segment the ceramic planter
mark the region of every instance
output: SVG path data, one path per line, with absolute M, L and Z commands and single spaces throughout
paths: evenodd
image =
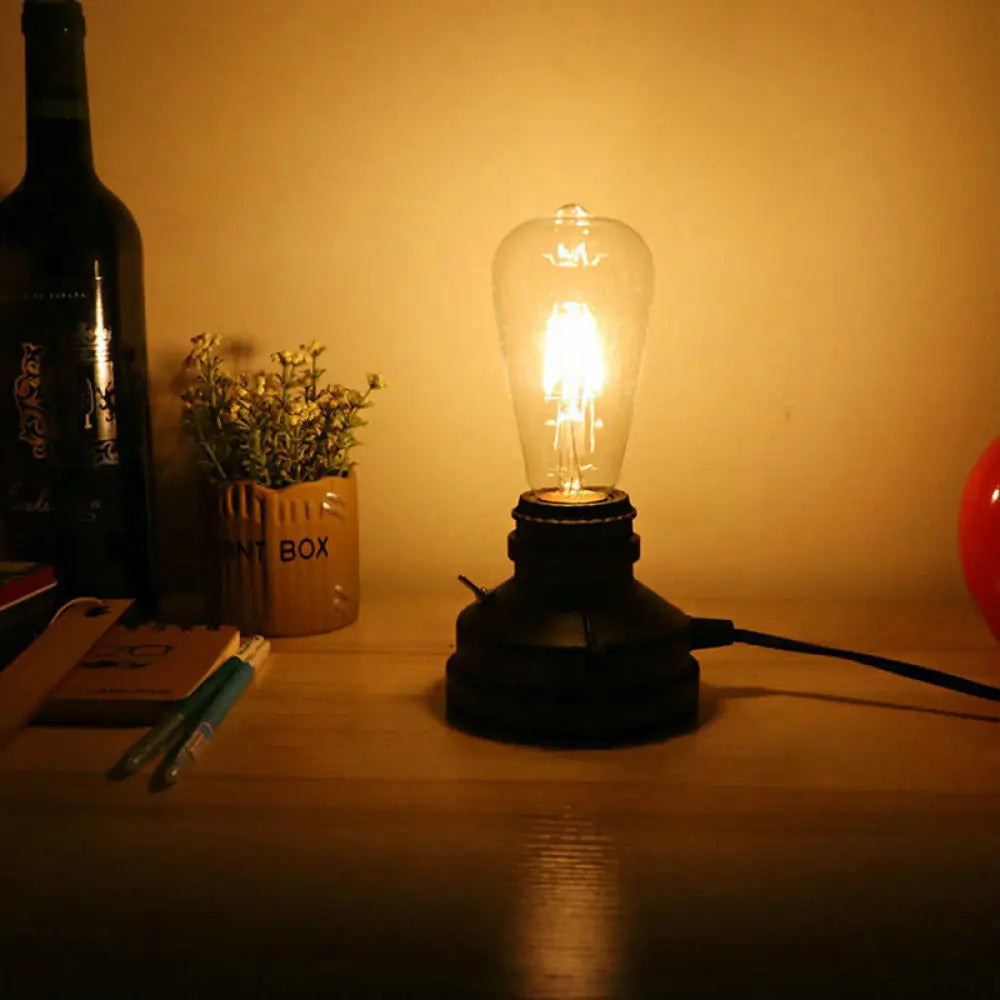
M 271 637 L 313 634 L 341 628 L 356 620 L 359 603 L 359 572 L 356 474 L 352 473 L 274 490 L 249 481 L 217 487 L 212 496 L 208 527 L 212 535 L 210 562 L 210 601 L 213 618 L 238 626 L 241 632 Z

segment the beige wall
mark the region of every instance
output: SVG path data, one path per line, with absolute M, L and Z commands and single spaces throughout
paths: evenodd
M 144 234 L 158 453 L 170 499 L 169 530 L 179 531 L 174 402 L 169 386 L 190 337 L 206 327 L 251 343 L 258 354 L 317 338 L 330 343 L 329 366 L 339 380 L 358 383 L 371 368 L 389 379 L 361 448 L 363 583 L 369 589 L 449 589 L 460 571 L 487 585 L 506 575 L 505 533 L 524 478 L 491 310 L 489 265 L 495 246 L 512 225 L 571 199 L 630 222 L 642 232 L 657 258 L 658 287 L 631 444 L 622 478 L 640 511 L 641 576 L 668 595 L 961 595 L 954 527 L 961 488 L 973 459 L 1000 428 L 1000 8 L 989 0 L 511 0 L 85 0 L 95 149 L 102 178 L 132 207 Z M 19 2 L 0 0 L 0 186 L 15 183 L 24 162 Z

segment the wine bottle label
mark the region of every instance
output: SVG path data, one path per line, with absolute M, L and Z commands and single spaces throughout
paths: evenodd
M 60 467 L 68 469 L 97 469 L 120 464 L 115 369 L 112 347 L 112 332 L 105 314 L 103 280 L 98 262 L 94 262 L 90 288 L 86 292 L 54 288 L 36 291 L 21 300 L 25 307 L 14 327 L 23 323 L 39 334 L 16 337 L 17 360 L 11 359 L 13 377 L 7 384 L 13 396 L 17 425 L 17 440 L 24 443 L 23 460 L 41 467 L 54 458 Z M 61 400 L 55 410 L 53 399 Z
M 19 439 L 28 445 L 34 459 L 45 460 L 47 452 L 46 410 L 42 394 L 42 371 L 44 348 L 36 343 L 23 342 L 20 371 L 14 381 L 14 397 L 19 419 Z
M 83 405 L 84 413 L 84 427 L 91 439 L 91 460 L 96 467 L 118 464 L 117 430 L 114 367 L 111 355 L 111 331 L 106 324 L 104 310 L 102 279 L 98 262 L 94 263 L 94 316 L 92 324 L 80 324 L 77 342 L 78 356 L 84 367 L 83 377 L 84 391 Z
M 82 365 L 83 390 L 81 404 L 84 429 L 92 439 L 90 450 L 94 466 L 114 465 L 118 462 L 116 407 L 113 363 L 110 354 L 110 332 L 102 327 L 91 327 L 81 324 L 77 338 L 78 358 Z

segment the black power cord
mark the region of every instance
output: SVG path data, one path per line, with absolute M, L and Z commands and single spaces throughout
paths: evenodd
M 1000 688 L 930 668 L 869 654 L 835 648 L 738 628 L 730 620 L 709 618 L 690 618 L 691 649 L 717 648 L 738 643 L 785 651 L 826 656 L 852 661 L 914 680 L 992 701 L 1000 701 Z

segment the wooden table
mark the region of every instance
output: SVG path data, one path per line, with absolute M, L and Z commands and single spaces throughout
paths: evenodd
M 333 635 L 276 642 L 268 673 L 231 714 L 204 758 L 169 792 L 151 792 L 146 774 L 116 783 L 105 772 L 137 734 L 134 730 L 29 729 L 0 753 L 0 995 L 164 995 L 383 997 L 996 997 L 1000 995 L 1000 734 L 997 706 L 847 663 L 739 647 L 702 653 L 704 718 L 698 731 L 656 745 L 602 751 L 555 751 L 496 744 L 453 731 L 443 722 L 443 671 L 462 594 L 450 599 L 369 599 L 356 626 Z M 998 683 L 1000 649 L 969 605 L 679 603 L 690 613 L 731 617 L 743 626 L 907 659 Z

